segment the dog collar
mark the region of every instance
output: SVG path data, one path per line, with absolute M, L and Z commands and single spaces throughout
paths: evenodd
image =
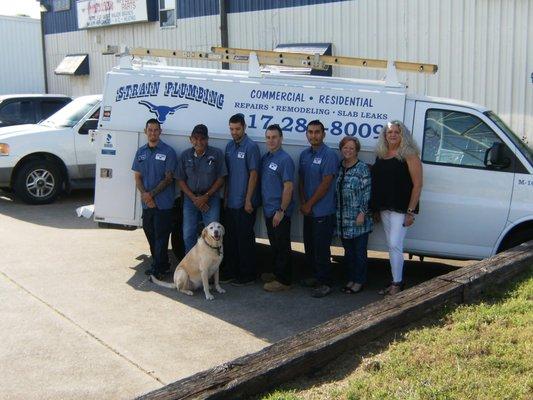
M 221 247 L 223 246 L 217 246 L 219 247 L 213 246 L 212 246 L 203 238 L 202 238 L 206 244 L 206 245 L 212 249 L 216 250 L 219 256 L 221 255 Z

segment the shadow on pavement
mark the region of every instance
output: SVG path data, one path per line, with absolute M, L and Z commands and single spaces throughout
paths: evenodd
M 44 205 L 30 205 L 22 202 L 10 193 L 0 190 L 0 214 L 26 222 L 39 225 L 63 229 L 97 229 L 97 225 L 92 219 L 78 218 L 75 211 L 78 207 L 94 203 L 94 190 L 77 190 L 72 192 L 68 195 L 62 195 L 55 203 Z
M 142 255 L 136 258 L 140 262 L 132 269 L 134 273 L 127 283 L 137 290 L 150 291 L 168 297 L 188 306 L 246 330 L 255 336 L 271 343 L 312 327 L 349 312 L 382 298 L 377 292 L 390 281 L 390 270 L 387 258 L 369 258 L 368 284 L 364 291 L 356 295 L 340 293 L 340 288 L 345 282 L 343 264 L 333 262 L 335 281 L 334 292 L 325 298 L 317 299 L 310 297 L 310 289 L 295 284 L 289 292 L 269 293 L 262 290 L 262 282 L 258 279 L 254 285 L 242 287 L 236 287 L 229 284 L 222 284 L 226 294 L 219 294 L 213 291 L 215 301 L 206 301 L 202 290 L 198 291 L 191 297 L 173 290 L 160 287 L 150 281 L 144 272 L 150 266 L 150 256 Z M 404 271 L 406 287 L 410 287 L 437 276 L 447 273 L 456 268 L 443 262 L 434 262 L 406 261 Z M 306 267 L 303 253 L 293 252 L 293 257 L 295 282 L 299 282 L 301 278 L 311 274 Z M 270 262 L 269 246 L 258 244 L 258 259 L 263 261 L 259 267 L 260 271 L 267 271 Z M 173 265 L 178 264 L 172 254 Z M 167 280 L 171 281 L 172 273 Z

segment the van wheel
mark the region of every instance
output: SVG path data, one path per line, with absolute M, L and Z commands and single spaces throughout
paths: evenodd
M 503 241 L 499 248 L 498 253 L 509 249 L 528 241 L 533 240 L 533 228 L 527 228 L 514 233 Z
M 48 204 L 54 202 L 58 196 L 63 183 L 63 178 L 57 165 L 51 161 L 43 160 L 32 160 L 25 163 L 18 172 L 16 176 L 13 189 L 16 195 L 24 202 L 30 204 Z

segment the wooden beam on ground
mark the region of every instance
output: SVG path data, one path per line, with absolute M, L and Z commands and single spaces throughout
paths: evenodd
M 488 286 L 501 284 L 533 266 L 533 240 L 498 255 L 425 282 L 381 301 L 375 302 L 352 312 L 275 343 L 255 353 L 247 355 L 175 382 L 139 397 L 143 400 L 194 399 L 231 399 L 247 397 L 270 389 L 315 369 L 333 360 L 345 352 L 409 323 L 430 315 L 447 304 L 459 304 L 479 296 Z

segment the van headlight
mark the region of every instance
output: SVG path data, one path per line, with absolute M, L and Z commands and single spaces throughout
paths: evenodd
M 0 143 L 0 156 L 5 156 L 9 155 L 10 149 L 8 144 L 6 143 Z

